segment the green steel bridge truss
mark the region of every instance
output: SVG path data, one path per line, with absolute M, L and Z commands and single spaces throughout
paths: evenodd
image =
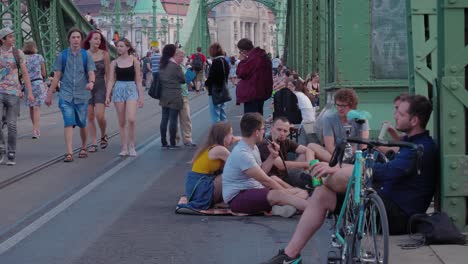
M 376 132 L 381 120 L 392 120 L 392 102 L 394 97 L 402 92 L 427 95 L 434 103 L 434 111 L 430 127 L 440 147 L 440 181 L 436 203 L 441 210 L 446 211 L 454 222 L 468 232 L 468 145 L 467 121 L 468 92 L 466 87 L 468 75 L 468 0 L 356 0 L 352 1 L 338 0 L 258 0 L 273 11 L 279 31 L 281 52 L 288 66 L 298 71 L 302 76 L 315 71 L 319 72 L 322 90 L 331 91 L 343 87 L 354 87 L 360 96 L 360 108 L 372 111 L 374 117 L 370 126 Z M 40 52 L 45 55 L 49 71 L 58 51 L 66 46 L 66 31 L 73 26 L 78 26 L 87 33 L 91 27 L 70 0 L 0 0 L 0 18 L 2 25 L 13 26 L 19 48 L 26 39 L 36 39 Z M 205 52 L 211 42 L 208 30 L 208 12 L 223 0 L 192 0 L 181 34 L 181 44 L 188 53 L 200 45 Z

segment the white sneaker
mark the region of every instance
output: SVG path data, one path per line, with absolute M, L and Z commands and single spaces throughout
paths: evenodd
M 271 210 L 272 215 L 281 216 L 286 218 L 290 218 L 291 217 L 296 213 L 296 208 L 290 205 L 276 205 L 272 206 L 272 212 Z
M 130 148 L 129 152 L 129 156 L 136 157 L 137 155 L 135 148 Z

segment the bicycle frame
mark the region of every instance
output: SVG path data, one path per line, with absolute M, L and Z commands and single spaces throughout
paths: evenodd
M 359 205 L 360 203 L 361 186 L 362 164 L 362 151 L 358 149 L 355 153 L 355 161 L 353 170 L 348 182 L 345 197 L 336 225 L 335 235 L 339 243 L 344 246 L 346 251 L 347 243 L 344 237 L 340 234 L 339 229 L 343 221 L 346 205 L 348 202 L 349 194 L 352 190 L 354 193 L 354 205 Z M 354 190 L 351 189 L 354 182 Z M 352 208 L 353 211 L 357 208 Z

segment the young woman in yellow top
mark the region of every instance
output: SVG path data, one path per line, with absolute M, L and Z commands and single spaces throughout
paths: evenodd
M 222 184 L 221 175 L 224 164 L 230 153 L 227 147 L 240 139 L 238 137 L 234 137 L 231 124 L 223 122 L 217 122 L 210 129 L 206 141 L 199 146 L 192 160 L 192 170 L 187 173 L 186 178 L 186 193 L 188 202 L 187 207 L 195 209 L 207 209 L 216 203 L 222 202 Z

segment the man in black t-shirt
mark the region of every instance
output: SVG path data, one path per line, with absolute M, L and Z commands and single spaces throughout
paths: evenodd
M 291 140 L 287 137 L 290 130 L 290 123 L 286 117 L 276 117 L 272 124 L 271 134 L 268 139 L 277 143 L 280 147 L 279 153 L 280 153 L 279 157 L 275 160 L 274 165 L 268 174 L 271 176 L 274 175 L 280 178 L 289 184 L 295 187 L 305 187 L 305 185 L 309 183 L 308 178 L 301 179 L 300 175 L 305 171 L 308 172 L 310 168 L 309 163 L 315 158 L 314 153 L 310 148 L 296 143 L 295 141 Z M 269 154 L 268 145 L 269 143 L 265 138 L 262 142 L 257 144 L 259 149 L 262 161 L 266 160 Z M 294 153 L 299 156 L 294 160 L 288 160 L 288 153 Z M 284 164 L 286 164 L 286 171 Z

